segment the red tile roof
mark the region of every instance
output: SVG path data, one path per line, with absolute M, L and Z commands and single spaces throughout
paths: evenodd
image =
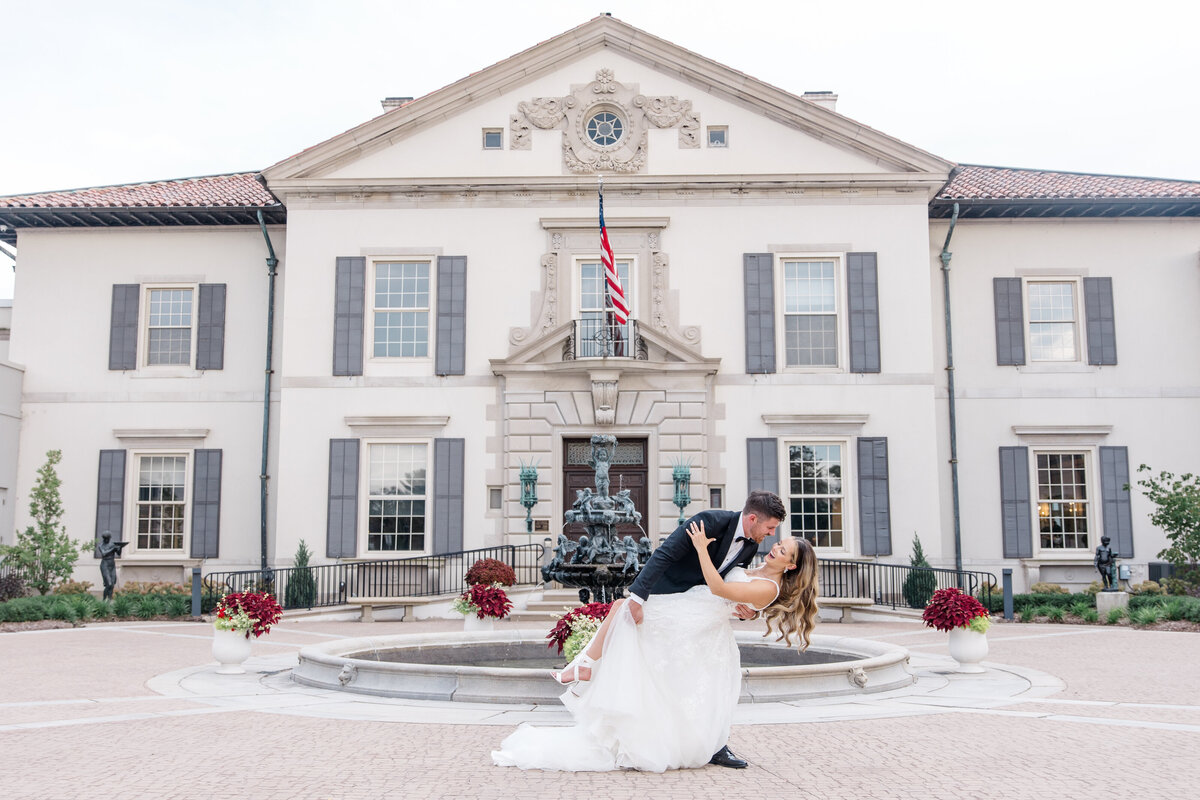
M 239 173 L 143 183 L 96 187 L 0 197 L 0 209 L 33 208 L 88 208 L 249 207 L 279 206 L 279 202 L 256 180 L 256 172 Z
M 1004 200 L 1059 199 L 1098 200 L 1200 198 L 1200 182 L 1152 178 L 1120 176 L 972 165 L 962 165 L 961 170 L 939 194 L 937 200 Z

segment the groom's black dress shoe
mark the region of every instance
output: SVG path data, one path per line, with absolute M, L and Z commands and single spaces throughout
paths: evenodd
M 712 756 L 709 763 L 729 768 L 740 769 L 748 767 L 748 762 L 735 756 L 726 745 Z

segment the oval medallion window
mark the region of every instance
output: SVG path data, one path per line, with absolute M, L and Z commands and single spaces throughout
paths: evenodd
M 586 130 L 588 138 L 595 144 L 603 146 L 613 145 L 618 142 L 623 134 L 624 128 L 622 120 L 616 115 L 610 112 L 604 111 L 594 115 L 587 121 Z

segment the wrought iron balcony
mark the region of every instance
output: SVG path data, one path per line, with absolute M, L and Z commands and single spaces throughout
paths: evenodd
M 639 334 L 637 320 L 629 320 L 625 325 L 607 324 L 603 319 L 581 319 L 573 321 L 572 330 L 563 346 L 563 360 L 567 361 L 586 358 L 626 358 L 638 360 L 647 360 L 648 356 L 645 341 Z

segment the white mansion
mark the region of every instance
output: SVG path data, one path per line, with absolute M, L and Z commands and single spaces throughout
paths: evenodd
M 463 550 L 551 537 L 589 474 L 586 441 L 595 432 L 618 437 L 612 489 L 629 488 L 653 542 L 675 528 L 673 467 L 691 465 L 691 514 L 711 505 L 738 506 L 750 488 L 775 489 L 792 509 L 785 528 L 810 539 L 823 557 L 906 563 L 916 533 L 936 566 L 1014 572 L 1018 591 L 1037 579 L 1082 586 L 1093 579 L 1092 550 L 1108 534 L 1141 580 L 1165 543 L 1140 492 L 1124 490 L 1141 463 L 1178 472 L 1195 470 L 1200 430 L 1200 364 L 1189 349 L 1200 331 L 1200 183 L 953 164 L 837 114 L 833 94 L 793 95 L 604 15 L 424 97 L 386 102 L 387 113 L 262 171 L 0 198 L 0 236 L 19 250 L 9 358 L 24 369 L 15 504 L 19 527 L 46 450 L 61 449 L 66 529 L 77 538 L 109 531 L 130 542 L 121 561 L 123 580 L 182 579 L 198 564 L 205 572 L 289 565 L 302 538 L 322 563 Z M 596 176 L 604 176 L 606 223 L 633 314 L 614 344 L 602 340 Z M 519 476 L 521 464 L 539 465 L 536 533 L 527 535 Z M 77 574 L 98 584 L 97 561 L 84 557 Z

